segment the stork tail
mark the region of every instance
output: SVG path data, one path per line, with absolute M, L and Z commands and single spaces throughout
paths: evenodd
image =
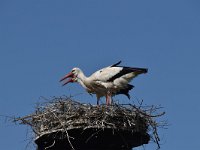
M 116 95 L 119 94 L 123 94 L 127 96 L 129 100 L 130 98 L 129 91 L 134 88 L 134 86 L 130 84 L 128 84 L 126 88 L 121 90 L 120 91 L 116 93 Z

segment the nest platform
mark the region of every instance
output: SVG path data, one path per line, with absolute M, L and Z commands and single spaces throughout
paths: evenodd
M 86 129 L 80 128 L 75 128 L 77 129 L 71 129 L 66 131 L 69 133 L 61 132 L 63 131 L 57 132 L 52 132 L 44 135 L 36 139 L 35 141 L 38 146 L 38 150 L 46 150 L 44 149 L 53 150 L 68 150 L 72 149 L 79 150 L 130 150 L 134 147 L 136 147 L 148 143 L 150 139 L 149 135 L 137 132 L 132 133 L 128 130 L 118 130 L 107 128 L 103 129 L 91 128 Z M 67 136 L 70 136 L 70 143 Z
M 159 138 L 157 132 L 158 123 L 152 118 L 159 117 L 165 113 L 156 114 L 158 115 L 152 114 L 158 109 L 152 106 L 150 107 L 144 106 L 146 107 L 137 106 L 129 104 L 124 105 L 120 104 L 115 104 L 108 106 L 104 105 L 96 106 L 89 104 L 83 104 L 66 97 L 60 97 L 58 98 L 54 97 L 50 102 L 37 106 L 36 110 L 33 114 L 15 119 L 15 121 L 20 121 L 21 124 L 29 125 L 32 129 L 35 134 L 35 142 L 37 145 L 37 150 L 69 150 L 67 149 L 84 150 L 130 150 L 135 147 L 140 146 L 144 144 L 148 144 L 151 138 L 157 143 L 159 148 Z

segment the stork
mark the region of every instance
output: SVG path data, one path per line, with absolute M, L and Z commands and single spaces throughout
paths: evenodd
M 77 68 L 73 68 L 70 73 L 69 73 L 63 77 L 60 81 L 61 82 L 68 78 L 70 78 L 65 82 L 64 82 L 63 86 L 69 83 L 71 83 L 78 82 L 82 87 L 86 89 L 86 91 L 90 94 L 96 94 L 97 100 L 97 105 L 99 105 L 99 101 L 101 97 L 105 96 L 106 98 L 106 103 L 107 105 L 111 104 L 112 96 L 120 94 L 124 94 L 125 95 L 130 99 L 129 91 L 135 86 L 132 85 L 128 83 L 134 78 L 140 74 L 145 73 L 147 73 L 148 69 L 144 68 L 127 67 L 118 65 L 122 62 L 120 61 L 117 63 L 99 70 L 94 73 L 90 76 L 86 77 L 81 69 Z

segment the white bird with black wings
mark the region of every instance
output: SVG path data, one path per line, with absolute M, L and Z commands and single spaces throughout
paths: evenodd
M 112 96 L 120 94 L 124 94 L 125 95 L 130 99 L 129 91 L 134 87 L 133 85 L 129 84 L 130 81 L 138 75 L 143 73 L 147 73 L 148 69 L 144 68 L 127 67 L 118 65 L 122 62 L 120 60 L 119 62 L 110 66 L 109 66 L 97 71 L 90 76 L 88 77 L 85 76 L 81 69 L 77 68 L 73 68 L 70 73 L 69 73 L 63 77 L 60 81 L 60 82 L 68 78 L 70 78 L 62 85 L 65 85 L 71 82 L 77 82 L 82 85 L 83 89 L 84 87 L 88 93 L 92 94 L 96 94 L 97 100 L 97 105 L 99 105 L 99 101 L 101 97 L 105 96 L 106 98 L 106 103 L 107 105 L 111 104 L 111 100 Z

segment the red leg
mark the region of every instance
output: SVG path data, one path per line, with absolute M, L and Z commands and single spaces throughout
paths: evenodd
M 112 103 L 112 95 L 110 95 L 110 106 Z
M 109 91 L 106 96 L 106 103 L 107 105 L 111 105 L 111 93 Z
M 106 105 L 108 105 L 108 95 L 106 95 Z

